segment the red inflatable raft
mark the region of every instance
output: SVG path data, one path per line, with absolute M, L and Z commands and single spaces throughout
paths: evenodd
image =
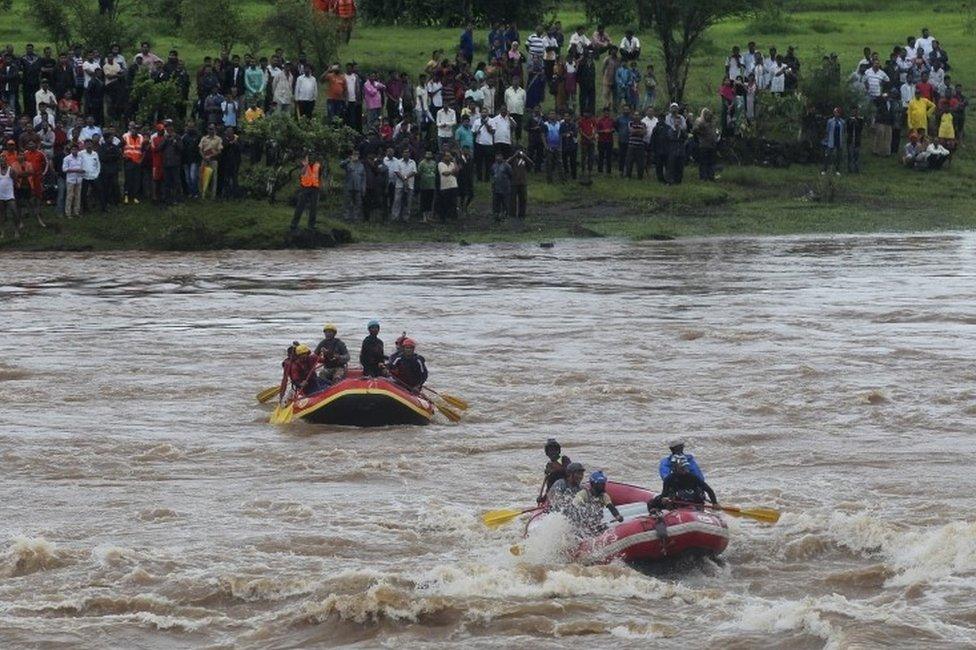
M 346 377 L 325 390 L 306 397 L 300 397 L 293 402 L 294 415 L 312 423 L 371 427 L 395 425 L 427 425 L 434 416 L 434 405 L 422 396 L 387 378 L 377 378 L 363 377 L 361 369 L 350 369 Z
M 716 513 L 692 507 L 663 511 L 660 520 L 666 527 L 667 535 L 666 547 L 662 542 L 658 532 L 660 518 L 649 515 L 646 504 L 655 495 L 648 490 L 628 484 L 607 482 L 607 491 L 625 521 L 618 523 L 605 511 L 604 521 L 608 529 L 593 537 L 583 539 L 573 554 L 574 558 L 585 563 L 605 563 L 615 559 L 634 561 L 672 560 L 686 556 L 719 556 L 728 545 L 728 530 L 725 521 Z M 540 524 L 547 511 L 539 510 L 527 524 L 526 535 Z

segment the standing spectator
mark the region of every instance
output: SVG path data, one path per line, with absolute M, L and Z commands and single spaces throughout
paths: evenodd
M 563 173 L 564 177 L 569 177 L 576 181 L 577 175 L 579 142 L 578 133 L 578 127 L 571 112 L 566 111 L 563 115 L 563 118 L 560 125 L 561 153 Z
M 311 66 L 304 64 L 301 68 L 302 72 L 296 80 L 295 84 L 294 97 L 298 116 L 310 118 L 314 114 L 315 103 L 318 92 L 317 82 L 312 73 Z M 329 115 L 333 117 L 336 115 Z
M 200 194 L 199 189 L 200 185 L 199 181 L 201 157 L 199 145 L 200 141 L 200 136 L 195 124 L 192 120 L 187 123 L 181 138 L 181 147 L 182 157 L 181 161 L 183 182 L 186 194 L 189 198 L 199 198 Z
M 619 46 L 620 56 L 621 60 L 626 62 L 631 61 L 635 61 L 640 58 L 641 50 L 641 44 L 639 40 L 635 35 L 634 30 L 625 30 L 625 36 L 621 41 Z
M 50 81 L 44 78 L 40 83 L 41 87 L 35 92 L 33 100 L 34 104 L 39 110 L 43 104 L 45 112 L 52 117 L 55 116 L 58 102 L 57 98 L 50 88 Z
M 430 124 L 434 121 L 430 109 L 430 97 L 427 90 L 428 83 L 426 75 L 422 74 L 418 78 L 418 85 L 413 89 L 414 99 L 414 110 L 416 123 L 424 140 L 429 139 Z
M 699 165 L 699 180 L 710 181 L 715 181 L 715 167 L 717 143 L 717 133 L 711 110 L 703 108 L 693 127 L 693 133 L 697 141 L 697 157 Z
M 125 96 L 124 89 L 124 67 L 110 53 L 102 67 L 102 73 L 104 80 L 104 96 L 108 101 L 107 107 L 109 119 L 113 121 L 120 119 L 124 109 Z
M 147 41 L 143 41 L 140 45 L 140 50 L 139 55 L 141 56 L 143 65 L 148 66 L 150 73 L 155 72 L 157 67 L 162 65 L 163 61 L 161 58 L 151 51 L 151 44 Z
M 587 182 L 591 177 L 593 172 L 596 155 L 597 129 L 597 123 L 591 113 L 585 112 L 580 119 L 578 127 L 580 137 L 581 155 L 581 175 Z
M 789 46 L 786 54 L 782 60 L 786 67 L 784 74 L 784 88 L 786 92 L 795 92 L 797 87 L 800 73 L 801 65 L 799 60 L 795 53 L 795 46 Z
M 98 155 L 100 167 L 99 190 L 100 205 L 102 212 L 106 211 L 108 205 L 118 206 L 120 202 L 118 179 L 123 153 L 111 128 L 106 128 L 105 137 L 98 149 Z
M 915 132 L 924 136 L 927 132 L 929 119 L 934 113 L 936 109 L 936 105 L 922 94 L 922 91 L 916 88 L 914 99 L 910 100 L 906 108 L 908 128 L 910 132 Z
M 618 58 L 616 48 L 611 47 L 608 51 L 603 63 L 601 80 L 602 92 L 602 96 L 601 100 L 604 107 L 610 107 L 615 110 L 617 107 L 617 96 L 615 91 L 616 85 L 617 72 L 621 65 L 620 59 Z
M 143 158 L 144 138 L 138 131 L 135 122 L 129 122 L 129 131 L 123 135 L 123 154 L 124 188 L 123 203 L 127 204 L 131 201 L 137 205 L 141 197 L 141 169 Z
M 401 150 L 401 156 L 397 163 L 394 175 L 395 179 L 394 196 L 391 214 L 391 221 L 409 221 L 412 209 L 412 200 L 416 178 L 418 174 L 417 164 L 410 158 L 410 150 L 407 146 Z
M 625 104 L 622 108 L 622 113 L 614 121 L 616 135 L 617 139 L 618 165 L 620 174 L 624 175 L 627 152 L 629 141 L 629 129 L 631 118 L 631 108 Z
M 264 73 L 254 62 L 252 58 L 244 72 L 245 102 L 250 103 L 263 101 L 265 90 L 266 81 Z M 229 90 L 236 95 L 236 89 L 232 88 Z
M 503 159 L 510 157 L 512 152 L 512 133 L 514 126 L 514 120 L 510 117 L 507 107 L 503 105 L 498 114 L 493 117 L 487 122 L 492 135 L 494 153 L 502 155 Z
M 315 230 L 316 226 L 318 201 L 321 191 L 321 186 L 325 170 L 320 158 L 312 152 L 308 152 L 303 159 L 301 165 L 301 173 L 295 208 L 290 226 L 291 232 L 297 232 L 302 216 L 306 211 L 308 215 L 308 226 L 309 230 Z
M 591 44 L 594 50 L 597 55 L 604 53 L 613 46 L 611 37 L 606 33 L 604 25 L 600 24 L 597 27 L 591 38 Z
M 225 97 L 220 106 L 222 118 L 221 123 L 226 128 L 236 129 L 238 122 L 238 117 L 240 110 L 240 104 L 237 100 L 236 89 L 231 88 L 229 93 Z
M 643 87 L 644 91 L 642 96 L 641 109 L 645 110 L 651 108 L 655 105 L 656 97 L 657 82 L 653 65 L 647 65 L 643 81 Z
M 444 222 L 450 222 L 457 219 L 457 200 L 458 184 L 457 180 L 458 168 L 451 153 L 447 150 L 443 155 L 442 160 L 438 165 L 439 188 L 437 200 L 441 218 Z
M 469 65 L 473 63 L 474 51 L 473 25 L 468 24 L 462 33 L 459 40 L 459 52 L 464 61 L 466 61 Z
M 272 99 L 276 112 L 288 115 L 293 115 L 295 78 L 293 74 L 291 64 L 273 69 L 271 85 Z
M 85 169 L 79 153 L 79 147 L 77 142 L 73 142 L 70 147 L 70 153 L 64 158 L 62 169 L 65 174 L 66 190 L 64 213 L 66 218 L 73 218 L 80 217 L 81 211 L 82 188 L 85 176 Z
M 373 129 L 379 120 L 383 104 L 383 93 L 386 89 L 385 85 L 379 81 L 375 73 L 370 73 L 363 87 L 363 94 L 364 102 L 367 113 L 367 129 Z
M 458 162 L 458 199 L 459 207 L 462 217 L 467 217 L 470 206 L 475 196 L 474 189 L 473 155 L 470 146 L 461 146 Z
M 9 220 L 13 222 L 13 239 L 19 239 L 22 224 L 17 207 L 15 188 L 16 184 L 16 174 L 8 164 L 6 157 L 0 155 L 0 241 L 5 235 L 6 222 Z
M 346 100 L 345 113 L 344 118 L 347 125 L 362 134 L 362 110 L 363 84 L 360 76 L 357 71 L 355 62 L 347 63 L 345 76 Z M 361 166 L 362 161 L 358 161 Z
M 322 79 L 326 86 L 327 114 L 330 119 L 343 118 L 345 113 L 346 97 L 346 76 L 342 73 L 339 64 L 334 64 L 327 70 Z
M 513 128 L 516 142 L 521 142 L 522 132 L 526 102 L 526 92 L 521 86 L 521 82 L 518 78 L 514 78 L 510 86 L 505 92 L 504 99 L 506 108 L 514 123 Z
M 218 192 L 220 197 L 226 199 L 234 199 L 239 198 L 238 176 L 242 158 L 242 148 L 238 137 L 232 128 L 226 128 L 224 132 L 222 148 L 219 155 L 218 184 Z
M 583 52 L 591 46 L 591 41 L 585 34 L 585 25 L 578 25 L 574 33 L 571 35 L 569 43 L 569 54 L 571 55 L 582 56 Z
M 626 155 L 626 163 L 624 172 L 627 178 L 631 178 L 635 168 L 639 180 L 643 180 L 645 165 L 645 144 L 644 139 L 646 132 L 646 127 L 639 113 L 634 113 L 628 125 Z
M 37 105 L 35 99 L 35 93 L 40 89 L 41 71 L 41 58 L 35 53 L 33 44 L 27 43 L 25 54 L 20 58 L 19 65 L 21 74 L 24 103 L 24 112 L 28 115 L 34 115 L 37 109 Z
M 20 84 L 20 68 L 16 61 L 15 57 L 5 54 L 0 59 L 0 97 L 15 115 L 20 115 L 18 96 Z M 12 176 L 16 176 L 16 172 L 11 172 Z M 14 203 L 14 210 L 16 213 L 16 206 Z
M 885 87 L 891 80 L 885 71 L 881 70 L 879 61 L 875 59 L 871 62 L 871 67 L 864 72 L 864 84 L 869 97 L 874 100 L 880 97 Z
M 545 130 L 545 118 L 542 114 L 540 106 L 535 106 L 529 118 L 527 126 L 528 144 L 528 153 L 527 157 L 533 161 L 534 166 L 534 170 L 537 174 L 542 171 L 542 164 L 545 158 L 544 132 Z
M 528 170 L 536 166 L 535 160 L 525 154 L 524 150 L 518 148 L 515 154 L 508 161 L 512 169 L 512 182 L 511 203 L 507 213 L 520 221 L 524 221 L 526 213 Z
M 344 187 L 345 211 L 345 220 L 352 222 L 359 221 L 362 217 L 363 196 L 365 189 L 365 168 L 359 156 L 359 152 L 353 148 L 348 158 L 342 161 L 340 165 L 345 172 Z
M 96 125 L 101 126 L 104 119 L 104 85 L 101 68 L 96 68 L 91 77 L 86 85 L 84 92 L 84 104 L 86 117 L 92 117 Z
M 545 55 L 546 49 L 547 39 L 544 33 L 544 26 L 538 25 L 534 33 L 529 36 L 526 41 L 526 46 L 530 57 L 540 59 Z
M 423 160 L 419 163 L 418 168 L 419 190 L 420 196 L 422 223 L 429 223 L 432 216 L 437 183 L 438 166 L 431 151 L 425 151 Z
M 608 176 L 612 175 L 613 143 L 613 138 L 615 130 L 615 123 L 609 108 L 604 108 L 601 117 L 597 120 L 596 125 L 598 150 L 597 151 L 597 168 L 599 174 L 605 171 Z
M 220 156 L 223 148 L 223 140 L 217 133 L 217 125 L 212 123 L 207 126 L 207 134 L 201 138 L 199 145 L 201 157 L 200 180 L 200 196 L 206 198 L 208 189 L 212 188 L 211 198 L 217 198 L 217 176 L 219 169 Z
M 45 228 L 46 224 L 41 218 L 40 212 L 44 194 L 44 180 L 50 170 L 50 157 L 38 148 L 38 144 L 35 139 L 28 143 L 27 148 L 23 155 L 26 163 L 25 169 L 29 174 L 27 180 L 29 191 L 27 202 L 40 227 Z M 49 128 L 46 132 L 52 132 Z
M 178 202 L 180 193 L 180 170 L 182 162 L 182 142 L 175 132 L 172 120 L 167 120 L 164 133 L 159 147 L 163 157 L 163 178 L 161 198 L 162 202 L 171 206 Z
M 546 150 L 546 168 L 547 182 L 551 184 L 553 181 L 554 174 L 558 173 L 560 183 L 565 180 L 564 172 L 562 162 L 562 147 L 561 128 L 562 122 L 556 119 L 556 112 L 550 112 L 547 120 L 544 125 L 544 134 Z
M 681 113 L 678 103 L 672 103 L 669 108 L 669 112 L 664 121 L 666 129 L 668 148 L 667 165 L 667 184 L 673 185 L 682 183 L 686 156 L 685 148 L 688 130 L 687 120 Z
M 511 199 L 512 185 L 512 167 L 501 153 L 496 153 L 494 162 L 490 170 L 492 193 L 492 211 L 494 220 L 498 222 L 509 216 L 509 207 Z
M 823 141 L 824 151 L 824 157 L 821 175 L 825 175 L 828 167 L 832 160 L 834 166 L 835 174 L 840 177 L 840 168 L 843 144 L 846 140 L 845 132 L 846 126 L 840 107 L 836 107 L 833 112 L 833 116 L 828 119 L 826 127 L 826 135 Z
M 83 178 L 81 204 L 83 211 L 87 212 L 92 210 L 94 201 L 98 193 L 98 185 L 100 173 L 100 163 L 93 140 L 91 138 L 84 140 L 84 150 L 79 153 L 79 157 L 83 168 Z
M 593 50 L 587 47 L 579 61 L 577 73 L 579 100 L 579 110 L 581 114 L 586 113 L 593 115 L 596 111 L 596 74 Z
M 450 105 L 445 105 L 437 112 L 436 121 L 438 141 L 438 147 L 441 151 L 453 141 L 454 129 L 457 123 L 457 118 L 456 113 Z
M 887 93 L 883 93 L 875 102 L 875 113 L 873 126 L 871 151 L 874 155 L 886 157 L 891 154 L 891 146 L 893 127 L 893 102 Z

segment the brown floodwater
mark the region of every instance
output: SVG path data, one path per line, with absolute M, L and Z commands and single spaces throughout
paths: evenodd
M 919 235 L 687 240 L 674 242 L 558 241 L 550 250 L 531 245 L 358 246 L 319 252 L 226 252 L 207 254 L 5 254 L 0 257 L 0 646 L 101 648 L 268 647 L 596 647 L 773 647 L 966 646 L 976 644 L 976 451 L 972 425 L 976 407 L 976 235 Z M 721 500 L 730 504 L 776 507 L 785 513 L 776 527 L 732 518 L 730 545 L 721 562 L 697 561 L 670 570 L 574 566 L 552 552 L 546 534 L 530 539 L 521 558 L 509 554 L 521 526 L 485 530 L 477 517 L 487 509 L 531 505 L 540 481 L 545 438 L 555 436 L 572 458 L 621 480 L 656 487 L 656 463 L 675 434 L 684 434 Z M 473 405 L 461 424 L 367 430 L 305 425 L 271 427 L 253 395 L 278 380 L 283 350 L 293 338 L 313 343 L 329 320 L 354 350 L 372 317 L 381 319 L 388 344 L 404 329 L 416 339 L 431 368 L 431 387 L 466 397 Z

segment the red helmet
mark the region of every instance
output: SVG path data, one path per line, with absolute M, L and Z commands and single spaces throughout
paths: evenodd
M 407 348 L 416 348 L 416 344 L 414 340 L 410 338 L 404 338 L 401 343 L 402 347 Z

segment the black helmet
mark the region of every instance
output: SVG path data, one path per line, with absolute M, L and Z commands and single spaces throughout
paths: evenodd
M 555 438 L 548 438 L 544 447 L 544 450 L 547 450 L 551 448 L 561 449 L 561 446 Z

